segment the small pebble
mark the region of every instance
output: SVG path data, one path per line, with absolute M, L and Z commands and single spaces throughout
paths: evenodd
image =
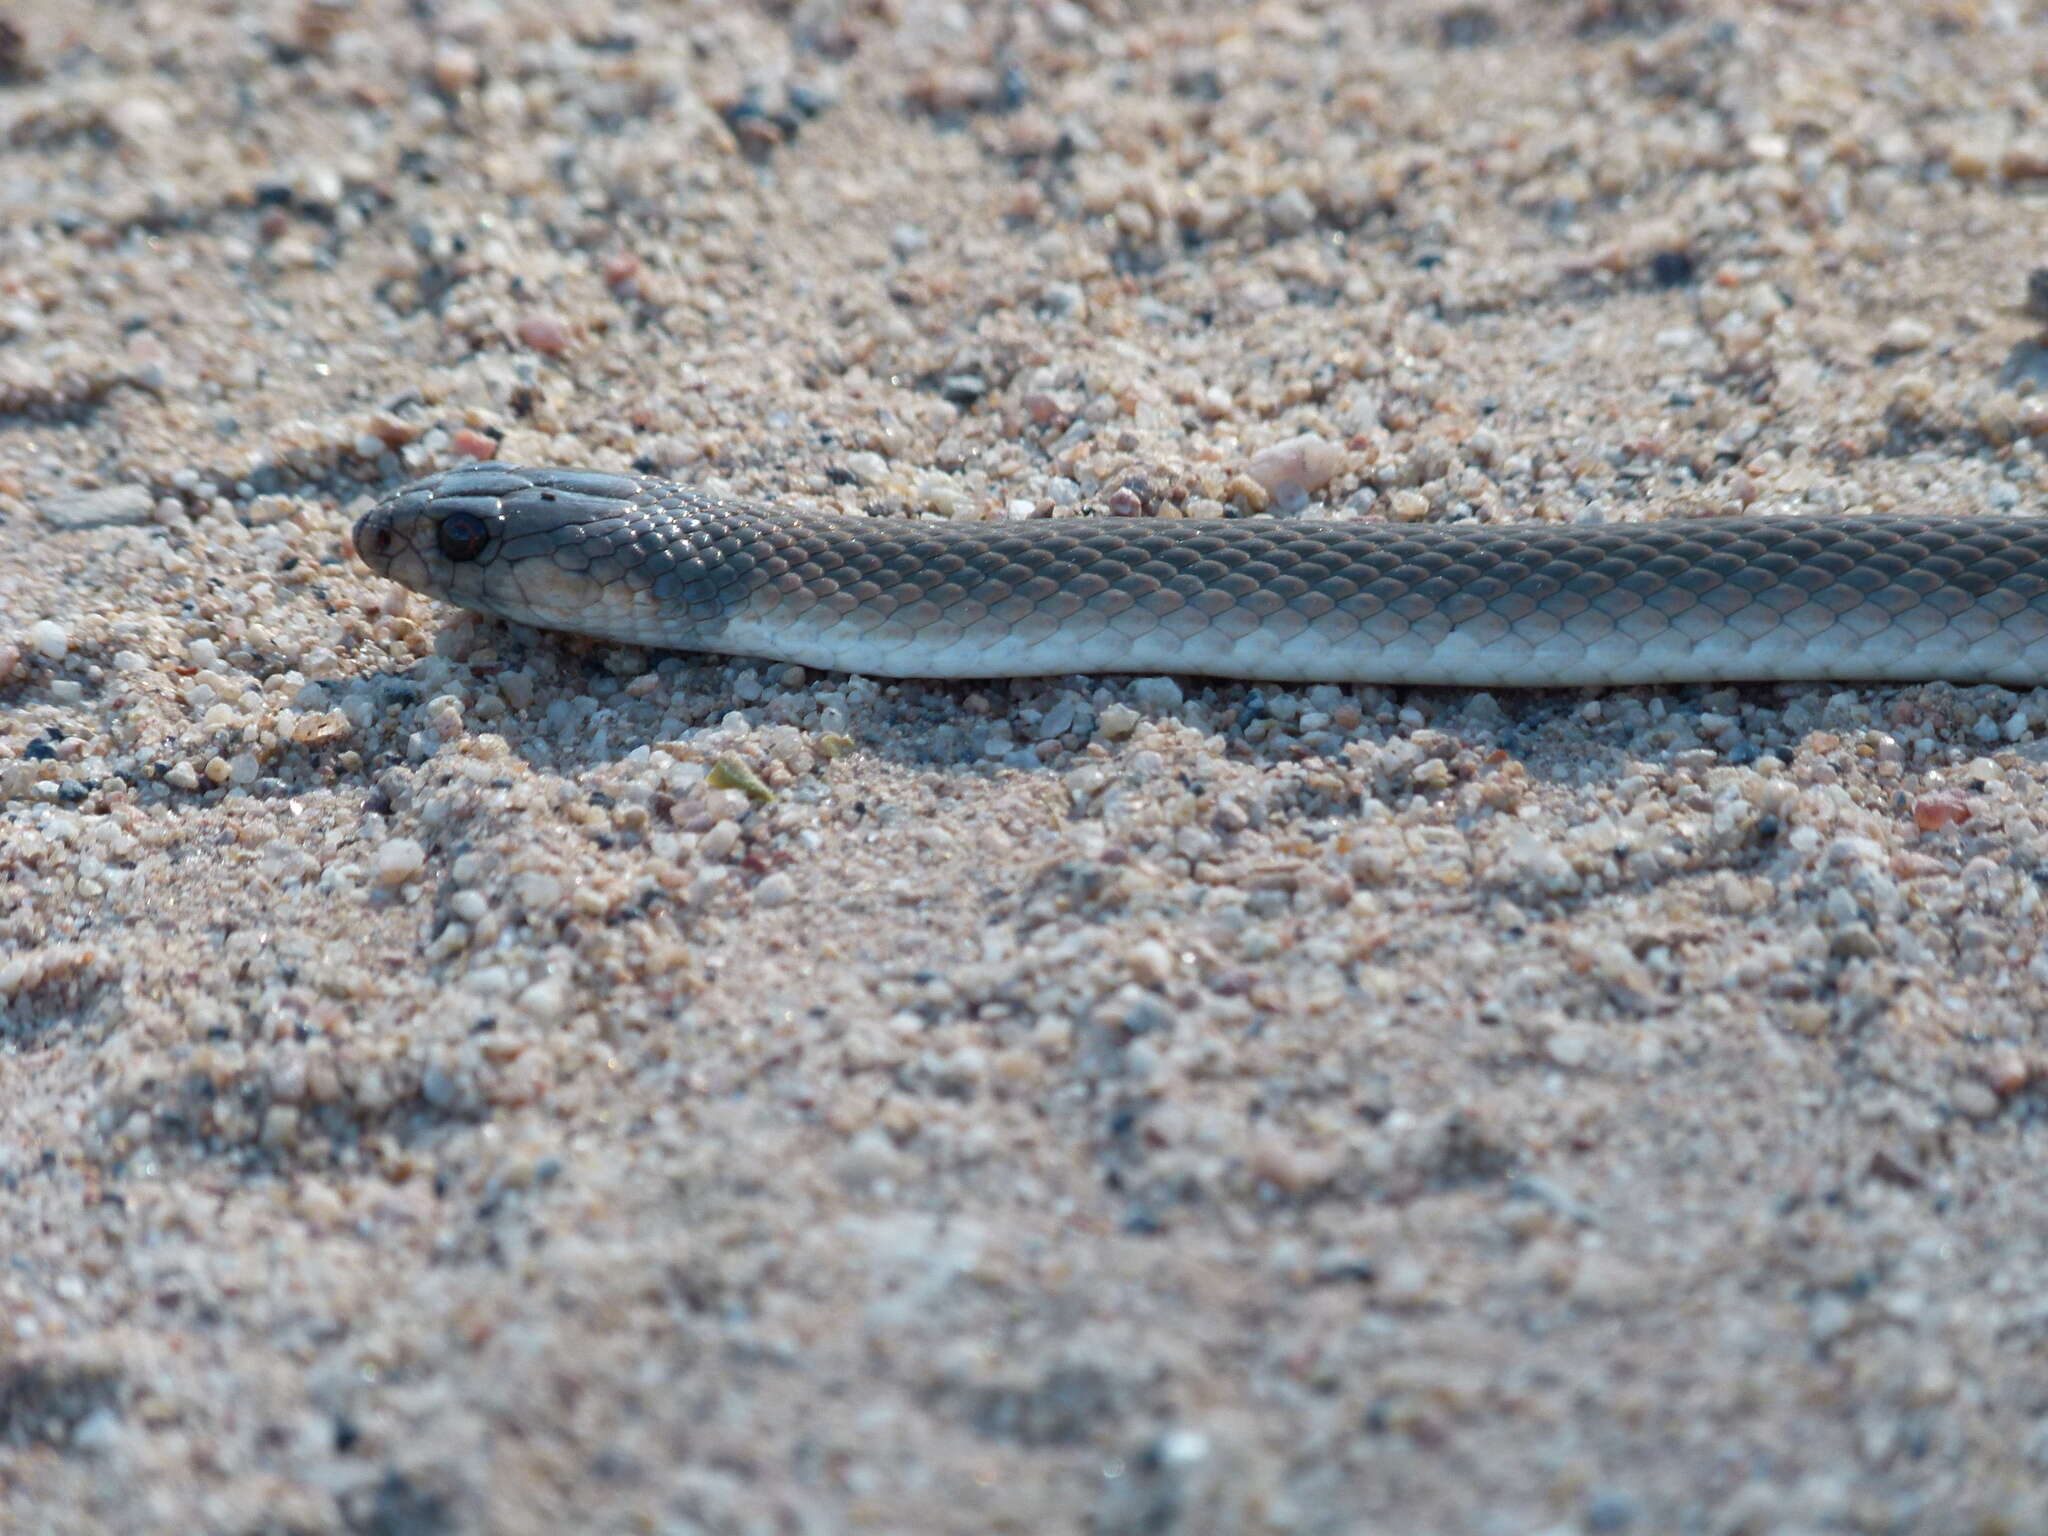
M 68 652 L 69 636 L 65 628 L 53 620 L 42 620 L 30 626 L 27 635 L 27 640 L 36 653 L 47 660 L 54 661 L 62 660 Z
M 1145 939 L 1132 946 L 1126 957 L 1126 962 L 1134 979 L 1145 986 L 1161 987 L 1170 979 L 1173 969 L 1172 956 L 1166 945 L 1157 939 Z
M 1040 427 L 1063 425 L 1071 418 L 1071 412 L 1056 396 L 1040 391 L 1025 394 L 1020 403 L 1033 424 Z
M 1285 511 L 1304 504 L 1310 495 L 1326 486 L 1343 466 L 1343 449 L 1310 432 L 1282 441 L 1257 452 L 1246 466 L 1247 473 Z
M 375 857 L 374 871 L 378 882 L 387 887 L 399 886 L 420 873 L 425 865 L 426 855 L 423 847 L 417 840 L 407 837 L 388 839 L 380 846 Z
M 156 499 L 147 487 L 129 484 L 99 490 L 85 491 L 48 499 L 39 504 L 38 510 L 44 522 L 53 528 L 65 531 L 78 531 L 111 526 L 134 526 L 149 523 L 155 515 Z
M 531 350 L 550 356 L 558 356 L 567 351 L 573 339 L 569 325 L 560 315 L 551 311 L 536 311 L 523 316 L 517 324 L 517 338 Z
M 571 999 L 570 990 L 560 977 L 547 976 L 522 989 L 516 1000 L 519 1008 L 538 1023 L 556 1023 L 567 1015 Z
M 1137 711 L 1122 703 L 1112 703 L 1102 709 L 1098 717 L 1098 723 L 1104 735 L 1115 741 L 1130 736 L 1141 718 Z
M 1183 706 L 1184 696 L 1177 682 L 1172 677 L 1143 677 L 1133 682 L 1131 689 L 1133 696 L 1143 708 L 1156 713 L 1177 710 Z
M 888 463 L 880 454 L 870 451 L 857 451 L 846 456 L 843 468 L 861 484 L 870 487 L 880 485 L 889 475 Z
M 431 60 L 431 74 L 435 87 L 445 94 L 456 95 L 476 84 L 481 72 L 480 62 L 476 54 L 468 48 L 449 44 L 436 49 Z
M 1656 253 L 1651 260 L 1651 278 L 1658 286 L 1668 288 L 1683 286 L 1693 280 L 1697 266 L 1690 253 L 1681 249 L 1667 249 Z
M 1889 353 L 1900 353 L 1918 350 L 1931 344 L 1935 335 L 1933 328 L 1925 321 L 1912 317 L 1899 317 L 1886 326 L 1880 349 Z
M 525 871 L 512 880 L 512 893 L 520 908 L 530 916 L 547 919 L 559 909 L 563 894 L 561 882 L 552 875 L 539 871 Z
M 1566 1025 L 1558 1028 L 1551 1033 L 1545 1044 L 1546 1055 L 1558 1066 L 1571 1069 L 1583 1066 L 1592 1055 L 1596 1045 L 1596 1036 L 1584 1026 Z
M 1950 1104 L 1959 1113 L 1970 1119 L 1987 1119 L 1997 1114 L 2002 1105 L 1999 1097 L 1991 1088 L 1980 1082 L 1966 1079 L 1955 1084 L 1950 1091 Z
M 776 872 L 763 878 L 755 888 L 754 901 L 756 906 L 767 909 L 779 908 L 792 904 L 797 895 L 794 883 L 788 873 Z
M 1316 214 L 1315 205 L 1299 186 L 1288 186 L 1266 200 L 1265 215 L 1275 232 L 1284 236 L 1292 236 L 1304 233 L 1314 225 Z
M 774 799 L 774 793 L 751 766 L 736 756 L 728 754 L 719 757 L 712 766 L 704 781 L 713 788 L 737 790 L 756 803 L 766 803 Z
M 1923 833 L 1962 825 L 1971 819 L 1972 812 L 1969 803 L 1962 795 L 1950 792 L 1937 792 L 1918 797 L 1913 804 L 1912 812 L 1916 828 Z
M 107 124 L 123 139 L 132 144 L 147 146 L 163 142 L 174 134 L 178 122 L 170 107 L 156 97 L 140 94 L 123 94 L 116 97 L 106 113 Z
M 2025 1089 L 2031 1080 L 2032 1075 L 2025 1057 L 2016 1049 L 2010 1046 L 2003 1046 L 1994 1051 L 1986 1067 L 1987 1085 L 2001 1097 L 2009 1097 Z

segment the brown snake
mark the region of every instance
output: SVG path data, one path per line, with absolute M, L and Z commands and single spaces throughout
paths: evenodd
M 1719 518 L 1580 527 L 1095 518 L 959 523 L 802 514 L 718 499 L 657 478 L 483 464 L 442 472 L 398 491 L 355 524 L 354 547 L 373 569 L 429 596 L 508 619 L 627 643 L 753 657 L 878 676 L 952 678 L 1088 673 L 1176 673 L 1273 680 L 1531 687 L 1785 680 L 1996 682 L 2020 688 L 2048 684 L 2048 521 L 2008 516 Z

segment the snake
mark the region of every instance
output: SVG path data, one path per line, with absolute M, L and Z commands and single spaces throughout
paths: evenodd
M 635 646 L 712 653 L 885 678 L 963 679 L 1081 674 L 1176 674 L 1274 682 L 1529 688 L 1803 681 L 2048 684 L 2048 520 L 2008 515 L 1709 516 L 1579 525 L 1528 522 L 1417 524 L 1327 518 L 1066 516 L 1038 519 L 958 520 L 809 512 L 718 497 L 663 478 L 564 468 L 518 468 L 487 461 L 436 473 L 393 492 L 355 522 L 350 541 L 369 568 L 423 595 L 506 620 Z

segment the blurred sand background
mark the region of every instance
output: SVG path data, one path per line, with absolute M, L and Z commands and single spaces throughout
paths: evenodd
M 2048 12 L 2023 0 L 1483 0 L 1462 4 L 537 0 L 15 1 L 0 18 L 0 1524 L 8 1531 L 356 1532 L 2018 1532 L 2048 1528 L 2047 696 L 1981 688 L 1766 688 L 1521 696 L 1117 680 L 906 686 L 598 647 L 453 615 L 368 577 L 347 553 L 348 520 L 404 478 L 469 456 L 653 470 L 745 495 L 901 517 L 1248 515 L 1562 521 L 1825 509 L 2040 510 L 2048 423 L 2043 325 Z

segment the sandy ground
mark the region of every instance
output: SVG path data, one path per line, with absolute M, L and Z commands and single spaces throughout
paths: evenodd
M 1193 515 L 1589 520 L 1799 509 L 2038 510 L 2048 489 L 2048 358 L 2027 305 L 2048 193 L 2048 12 L 2026 0 L 1865 4 L 1570 0 L 1465 4 L 538 0 L 16 1 L 0 23 L 0 1523 L 7 1531 L 360 1532 L 2021 1532 L 2048 1529 L 2048 911 L 2048 695 L 1943 686 L 1507 696 L 1137 680 L 902 686 L 591 646 L 450 614 L 367 576 L 347 552 L 347 522 L 383 489 L 463 456 L 655 469 L 739 493 L 896 516 Z

